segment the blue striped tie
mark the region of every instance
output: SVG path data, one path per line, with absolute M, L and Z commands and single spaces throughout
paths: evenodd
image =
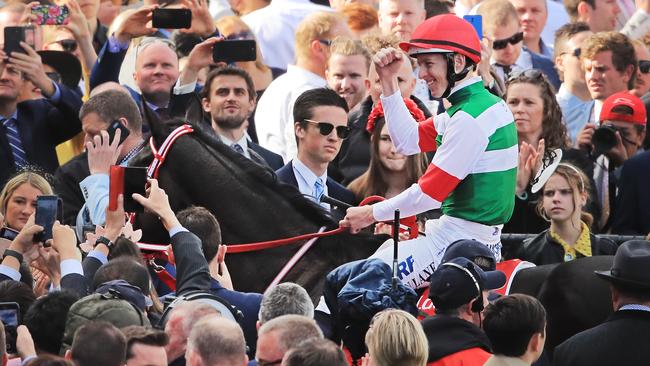
M 26 154 L 23 147 L 18 131 L 16 123 L 12 117 L 8 119 L 3 119 L 2 122 L 6 130 L 6 135 L 13 154 L 15 164 L 17 168 L 21 168 L 27 165 L 27 161 Z
M 321 178 L 317 178 L 314 185 L 313 195 L 317 202 L 321 202 L 320 201 L 321 196 L 324 194 L 324 186 L 322 181 Z

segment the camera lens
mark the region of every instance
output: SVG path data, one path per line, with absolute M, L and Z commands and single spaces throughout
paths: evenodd
M 601 154 L 606 152 L 610 150 L 615 147 L 617 143 L 616 134 L 615 135 L 616 129 L 612 126 L 608 125 L 604 125 L 595 130 L 592 140 L 597 154 Z

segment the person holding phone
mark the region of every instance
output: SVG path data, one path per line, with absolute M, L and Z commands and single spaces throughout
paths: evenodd
M 4 186 L 0 192 L 0 212 L 4 217 L 4 225 L 9 228 L 16 231 L 22 230 L 29 218 L 35 211 L 37 195 L 53 195 L 53 190 L 47 180 L 37 173 L 33 172 L 25 172 L 17 175 L 8 181 Z
M 59 166 L 56 155 L 55 147 L 73 137 L 81 131 L 81 125 L 78 115 L 82 102 L 79 95 L 64 85 L 53 82 L 45 72 L 39 55 L 27 43 L 21 42 L 25 53 L 13 52 L 9 55 L 0 50 L 0 132 L 6 136 L 0 140 L 0 150 L 6 158 L 0 159 L 0 184 L 4 184 L 12 174 L 28 164 L 41 166 L 47 173 L 52 173 Z M 44 98 L 18 103 L 18 96 L 26 81 L 30 81 L 40 89 Z
M 58 170 L 56 174 L 57 193 L 64 199 L 64 222 L 75 223 L 80 239 L 84 225 L 102 225 L 105 221 L 105 212 L 109 199 L 109 173 L 111 165 L 126 166 L 131 159 L 140 152 L 145 145 L 142 135 L 142 118 L 136 105 L 126 92 L 115 90 L 107 90 L 91 97 L 84 105 L 80 112 L 85 138 L 87 154 L 76 157 Z
M 179 68 L 178 57 L 175 51 L 175 45 L 168 39 L 154 36 L 160 34 L 157 29 L 147 25 L 152 19 L 154 10 L 160 7 L 156 5 L 148 5 L 135 10 L 124 11 L 114 23 L 114 31 L 104 46 L 90 76 L 90 89 L 109 81 L 118 82 L 121 67 L 132 39 L 145 36 L 140 42 L 136 49 L 135 69 L 132 75 L 139 92 L 125 85 L 139 107 L 146 101 L 148 106 L 156 112 L 160 118 L 167 119 L 176 115 L 185 115 L 185 107 L 189 104 L 196 87 L 194 83 L 182 84 L 179 79 Z M 206 39 L 218 33 L 209 12 L 207 1 L 184 1 L 183 6 L 192 12 L 191 28 L 182 30 L 182 32 L 195 34 Z

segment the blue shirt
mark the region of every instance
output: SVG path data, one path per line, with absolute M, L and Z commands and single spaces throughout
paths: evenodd
M 318 176 L 307 167 L 306 165 L 296 158 L 292 163 L 294 174 L 298 183 L 299 191 L 304 195 L 309 196 L 309 198 L 318 203 L 325 208 L 329 210 L 330 208 L 329 204 L 322 203 L 318 202 L 316 197 L 314 197 L 314 189 L 316 180 L 320 178 L 323 184 L 323 194 L 328 196 L 327 177 L 327 170 L 322 176 Z
M 594 100 L 583 101 L 579 98 L 568 91 L 563 83 L 555 97 L 561 109 L 567 131 L 572 142 L 575 143 L 579 131 L 591 120 L 597 120 L 597 118 L 594 119 L 592 115 L 594 104 Z

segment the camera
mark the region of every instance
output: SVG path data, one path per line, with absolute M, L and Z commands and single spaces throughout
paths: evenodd
M 617 144 L 616 132 L 621 130 L 620 128 L 611 124 L 604 124 L 594 131 L 592 138 L 592 142 L 595 149 L 596 155 L 604 154 L 614 148 Z

